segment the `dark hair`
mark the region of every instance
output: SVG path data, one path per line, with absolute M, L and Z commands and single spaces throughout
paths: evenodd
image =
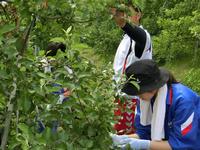
M 45 51 L 45 56 L 54 56 L 58 53 L 57 52 L 59 49 L 63 52 L 65 52 L 66 49 L 66 45 L 63 43 L 54 42 L 50 42 L 47 47 Z
M 132 6 L 135 11 L 139 13 L 139 12 L 142 13 L 142 11 L 140 7 L 136 6 Z
M 139 13 L 139 12 L 142 13 L 142 11 L 140 7 L 138 5 L 134 4 L 133 4 L 132 0 L 129 0 L 127 4 L 128 7 L 132 7 L 135 11 Z
M 172 73 L 173 72 L 168 71 L 169 73 L 169 78 L 167 82 L 168 87 L 169 87 L 173 84 L 175 83 L 179 83 L 176 79 Z

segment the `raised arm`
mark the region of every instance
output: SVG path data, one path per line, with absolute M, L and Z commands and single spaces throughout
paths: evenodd
M 134 41 L 138 42 L 143 45 L 145 45 L 146 41 L 146 36 L 147 36 L 145 31 L 143 29 L 136 25 L 131 25 L 128 23 L 127 22 L 125 18 L 126 18 L 125 13 L 117 10 L 116 8 L 111 8 L 111 14 L 112 14 L 115 21 L 118 26 L 122 28 L 122 30 L 124 30 Z
M 127 22 L 125 18 L 126 18 L 125 13 L 120 11 L 117 11 L 116 8 L 111 8 L 111 13 L 113 16 L 114 20 L 119 27 L 133 40 L 134 40 L 136 44 L 135 47 L 135 55 L 139 58 L 141 57 L 145 48 L 147 40 L 147 34 L 144 29 L 143 29 L 136 25 L 132 25 L 128 23 Z
M 143 47 L 145 46 L 146 42 L 146 40 L 147 36 L 145 31 L 143 31 L 145 30 L 135 25 L 133 25 L 133 26 L 128 23 L 126 23 L 122 28 L 123 31 L 126 31 L 124 32 L 130 36 L 128 37 L 130 37 L 135 41 L 137 42 L 135 43 L 141 43 L 139 44 L 144 46 Z

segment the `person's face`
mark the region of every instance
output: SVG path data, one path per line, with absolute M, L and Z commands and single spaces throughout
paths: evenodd
M 134 23 L 134 24 L 139 25 L 141 16 L 142 15 L 141 12 L 137 12 L 131 7 L 129 7 L 130 10 L 132 15 L 128 18 Z
M 143 93 L 138 95 L 140 98 L 141 99 L 146 101 L 150 101 L 152 98 L 157 92 L 157 90 L 153 90 L 153 91 Z

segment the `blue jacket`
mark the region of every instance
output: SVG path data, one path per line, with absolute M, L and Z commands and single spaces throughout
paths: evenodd
M 187 87 L 179 83 L 175 84 L 172 84 L 171 88 L 168 88 L 168 92 L 166 102 L 165 126 L 165 139 L 163 140 L 167 140 L 173 150 L 200 150 L 200 98 L 197 94 Z M 137 109 L 137 113 L 135 118 L 135 122 L 136 134 L 138 134 L 141 139 L 146 139 L 150 140 L 151 138 L 151 127 L 150 125 L 146 126 L 141 125 L 140 122 L 140 111 L 138 106 Z M 139 107 L 139 102 L 138 105 Z

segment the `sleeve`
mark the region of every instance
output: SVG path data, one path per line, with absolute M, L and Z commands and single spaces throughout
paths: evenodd
M 121 29 L 126 32 L 127 35 L 128 33 L 128 37 L 129 36 L 135 41 L 144 47 L 145 47 L 147 36 L 145 31 L 143 31 L 145 30 L 137 26 L 134 26 L 134 27 L 128 23 L 126 23 L 124 27 Z
M 141 125 L 140 120 L 140 112 L 139 101 L 137 104 L 137 109 L 136 107 L 137 111 L 135 116 L 135 120 L 134 123 L 135 123 L 134 125 L 136 130 L 136 134 L 140 137 L 140 139 L 150 140 L 150 136 L 151 138 L 150 134 L 151 130 L 151 126 L 149 125 L 145 126 Z
M 186 98 L 180 97 L 179 98 L 174 108 L 176 108 L 174 112 L 174 118 L 170 119 L 172 120 L 172 127 L 170 131 L 169 132 L 169 137 L 168 141 L 173 150 L 182 150 L 195 149 L 195 145 L 197 141 L 197 135 L 199 134 L 198 119 L 197 109 L 193 101 L 191 100 L 195 97 Z

